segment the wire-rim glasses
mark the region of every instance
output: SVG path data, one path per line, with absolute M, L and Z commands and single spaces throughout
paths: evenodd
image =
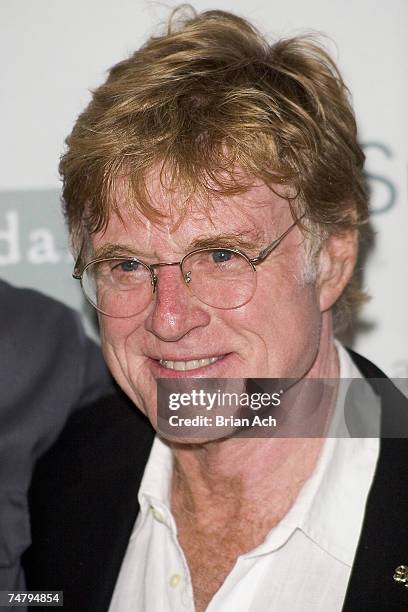
M 241 307 L 250 301 L 255 293 L 257 281 L 256 266 L 263 262 L 278 246 L 298 223 L 302 215 L 282 234 L 256 256 L 252 258 L 238 248 L 208 247 L 196 249 L 188 253 L 179 262 L 161 262 L 149 265 L 138 258 L 125 256 L 93 259 L 79 271 L 80 254 L 74 268 L 73 277 L 80 280 L 86 298 L 98 311 L 105 315 L 118 318 L 131 317 L 143 311 L 150 302 L 155 292 L 159 280 L 155 270 L 159 267 L 179 266 L 183 280 L 191 294 L 207 305 L 221 309 L 232 309 Z

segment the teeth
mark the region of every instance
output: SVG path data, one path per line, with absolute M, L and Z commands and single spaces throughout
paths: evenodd
M 207 366 L 215 362 L 224 356 L 218 356 L 216 357 L 211 357 L 197 360 L 185 361 L 180 361 L 160 360 L 160 364 L 164 367 L 170 369 L 178 371 L 186 371 L 195 369 L 201 367 Z

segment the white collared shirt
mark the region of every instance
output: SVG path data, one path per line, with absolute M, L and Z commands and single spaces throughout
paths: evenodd
M 261 545 L 239 557 L 231 571 L 208 605 L 207 612 L 280 612 L 288 610 L 292 612 L 336 612 L 341 610 L 361 529 L 368 494 L 374 474 L 379 452 L 379 440 L 375 438 L 353 438 L 335 437 L 326 439 L 314 471 L 302 488 L 294 504 L 279 524 L 270 531 Z M 193 591 L 188 567 L 177 537 L 177 527 L 170 509 L 170 487 L 172 471 L 172 457 L 170 448 L 156 436 L 138 494 L 140 509 L 121 568 L 108 612 L 194 612 Z M 340 378 L 361 378 L 360 374 L 343 347 L 337 345 L 340 364 Z

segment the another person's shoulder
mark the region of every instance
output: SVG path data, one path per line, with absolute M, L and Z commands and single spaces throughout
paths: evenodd
M 0 280 L 0 333 L 2 348 L 0 355 L 0 369 L 7 391 L 0 399 L 0 417 L 2 424 L 2 435 L 3 441 L 9 432 L 16 432 L 14 436 L 8 435 L 14 453 L 32 453 L 34 460 L 43 453 L 58 436 L 68 417 L 80 407 L 90 404 L 98 398 L 113 391 L 113 382 L 102 356 L 100 348 L 86 335 L 79 314 L 64 304 L 34 290 L 17 288 Z
M 78 315 L 75 311 L 59 301 L 33 289 L 16 287 L 0 279 L 0 298 L 1 310 L 0 327 L 6 339 L 11 332 L 22 337 L 27 333 L 31 336 L 38 336 L 58 323 L 59 327 L 55 331 L 60 335 L 64 333 L 68 336 L 74 332 L 76 336 L 80 336 L 82 331 Z

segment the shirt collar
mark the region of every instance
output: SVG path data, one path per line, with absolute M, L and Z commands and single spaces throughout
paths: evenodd
M 268 535 L 264 542 L 255 552 L 262 554 L 284 543 L 295 529 L 300 529 L 319 546 L 338 560 L 351 567 L 357 546 L 365 511 L 365 504 L 374 474 L 379 451 L 379 440 L 375 438 L 347 438 L 343 409 L 345 384 L 337 400 L 334 419 L 336 437 L 327 437 L 312 475 L 303 486 L 295 502 L 285 517 Z M 341 379 L 350 379 L 361 378 L 361 374 L 344 348 L 336 341 L 336 346 L 339 358 Z
M 344 400 L 345 392 L 341 392 L 335 413 L 336 430 L 342 432 L 335 437 L 326 439 L 324 448 L 318 465 L 312 477 L 317 477 L 319 482 L 310 501 L 309 511 L 304 517 L 302 527 L 305 533 L 330 554 L 349 566 L 352 565 L 363 521 L 367 497 L 372 483 L 379 453 L 379 438 L 351 438 L 346 436 L 347 429 L 344 422 Z M 347 352 L 340 344 L 336 343 L 340 366 L 340 379 L 363 378 Z

